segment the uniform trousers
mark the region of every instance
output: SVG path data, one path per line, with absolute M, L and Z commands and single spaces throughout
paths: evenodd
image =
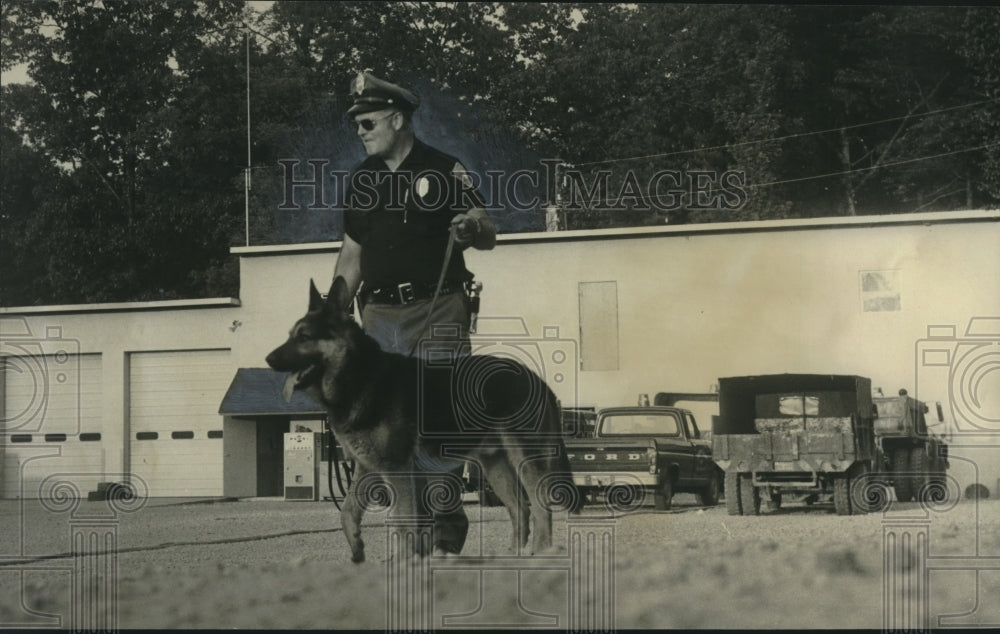
M 442 352 L 451 355 L 470 354 L 468 300 L 462 291 L 438 297 L 428 328 L 422 330 L 432 300 L 420 300 L 404 305 L 369 303 L 362 308 L 362 322 L 364 331 L 378 342 L 383 351 L 405 355 L 412 353 L 414 357 L 424 359 L 433 354 L 440 360 Z M 442 478 L 442 472 L 455 474 L 460 477 L 464 462 L 459 459 L 431 454 L 425 450 L 418 450 L 411 479 L 418 512 L 421 518 L 432 518 L 433 524 L 431 542 L 435 548 L 458 554 L 463 548 L 468 530 L 468 519 L 460 503 L 456 510 L 434 508 L 433 496 L 425 496 L 424 491 Z

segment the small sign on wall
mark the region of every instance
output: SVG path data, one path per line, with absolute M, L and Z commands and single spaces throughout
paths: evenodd
M 880 271 L 860 271 L 860 294 L 863 312 L 901 311 L 901 298 L 899 276 L 899 270 L 882 270 Z

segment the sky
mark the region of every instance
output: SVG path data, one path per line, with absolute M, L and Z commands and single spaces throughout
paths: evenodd
M 4 85 L 30 82 L 27 64 L 21 64 L 7 71 L 0 71 L 0 85 Z M 261 13 L 267 10 L 274 4 L 274 0 L 249 0 L 246 4 L 256 11 Z

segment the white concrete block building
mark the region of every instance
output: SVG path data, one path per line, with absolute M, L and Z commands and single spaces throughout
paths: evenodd
M 792 372 L 864 375 L 890 395 L 903 387 L 922 401 L 942 401 L 952 438 L 952 473 L 964 486 L 978 480 L 997 495 L 1000 474 L 1000 211 L 958 212 L 503 235 L 493 252 L 467 252 L 467 265 L 485 285 L 476 348 L 483 352 L 501 349 L 518 355 L 545 376 L 565 406 L 633 404 L 640 393 L 709 390 L 723 376 Z M 306 309 L 309 278 L 324 290 L 330 281 L 340 243 L 232 248 L 240 263 L 240 297 L 185 301 L 0 308 L 0 370 L 0 496 L 7 498 L 49 497 L 61 486 L 86 494 L 102 482 L 141 478 L 152 496 L 197 497 L 279 495 L 281 490 L 281 435 L 296 424 L 319 430 L 322 412 L 304 396 L 284 404 L 277 375 L 266 369 L 264 358 Z

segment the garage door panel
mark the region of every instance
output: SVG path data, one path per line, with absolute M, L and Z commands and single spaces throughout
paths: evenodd
M 43 482 L 53 483 L 58 479 L 72 482 L 82 496 L 96 489 L 97 483 L 104 480 L 107 429 L 103 414 L 103 388 L 102 359 L 100 354 L 62 355 L 48 355 L 38 358 L 7 358 L 3 365 L 4 417 L 8 422 L 5 431 L 10 435 L 2 440 L 3 463 L 2 498 L 36 498 L 51 492 L 38 489 Z
M 133 471 L 143 477 L 154 496 L 213 496 L 222 495 L 217 486 L 222 477 L 222 440 L 177 440 L 168 438 L 163 440 L 137 442 L 132 455 Z
M 47 355 L 39 364 L 7 359 L 4 373 L 5 389 L 4 397 L 5 419 L 10 421 L 7 431 L 30 433 L 60 433 L 75 434 L 88 431 L 101 431 L 102 411 L 102 368 L 100 354 L 88 354 L 57 362 L 55 356 Z
M 179 407 L 202 408 L 208 406 L 211 410 L 213 406 L 217 413 L 219 401 L 216 393 L 208 393 L 200 395 L 172 394 L 166 392 L 143 395 L 143 408 L 149 408 L 145 415 L 154 417 L 159 409 L 164 415 L 171 415 L 171 412 L 177 412 Z M 200 409 L 191 413 L 198 417 L 203 417 L 204 410 Z
M 217 410 L 233 375 L 228 350 L 208 350 L 147 353 L 135 353 L 130 358 L 130 427 L 131 471 L 146 482 L 151 496 L 173 497 L 221 496 L 223 487 L 223 455 L 221 438 L 208 438 L 208 431 L 220 431 L 222 424 Z M 175 431 L 191 434 L 193 438 L 173 438 Z M 148 439 L 151 432 L 157 433 L 156 439 Z
M 22 497 L 28 499 L 51 497 L 53 485 L 58 482 L 71 482 L 81 497 L 86 497 L 88 492 L 96 490 L 98 483 L 104 480 L 105 465 L 103 451 L 99 443 L 75 443 L 75 445 L 67 444 L 57 455 L 48 447 L 28 447 L 8 446 L 5 455 L 3 478 L 6 486 L 10 487 L 6 497 Z

